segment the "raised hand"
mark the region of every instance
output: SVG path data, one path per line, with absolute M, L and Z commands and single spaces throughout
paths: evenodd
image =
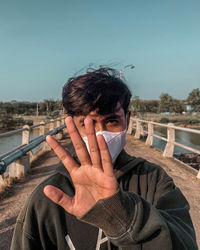
M 77 217 L 81 217 L 92 207 L 96 204 L 98 200 L 106 198 L 116 193 L 118 188 L 118 184 L 114 174 L 111 157 L 106 143 L 103 136 L 101 135 L 96 136 L 92 120 L 88 118 L 84 120 L 86 133 L 89 142 L 90 154 L 88 152 L 84 142 L 81 137 L 73 121 L 72 117 L 67 117 L 65 122 L 70 136 L 80 162 L 81 166 L 76 163 L 67 150 L 65 150 L 52 136 L 47 136 L 46 140 L 61 160 L 69 172 L 75 188 L 75 193 L 74 197 L 70 197 L 58 188 L 49 185 L 44 188 L 44 192 L 47 197 L 64 208 L 67 212 L 76 216 Z

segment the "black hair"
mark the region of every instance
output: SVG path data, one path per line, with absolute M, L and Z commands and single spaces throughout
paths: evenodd
M 130 103 L 131 93 L 129 89 L 125 83 L 120 79 L 118 71 L 111 68 L 100 68 L 96 70 L 89 69 L 86 74 L 81 75 L 77 77 L 73 77 L 69 79 L 63 88 L 63 92 L 62 97 L 63 105 L 68 115 L 72 116 L 87 115 L 92 111 L 98 109 L 98 114 L 104 115 L 115 112 L 114 111 L 118 102 L 119 102 L 124 110 L 125 114 L 127 113 L 129 104 Z

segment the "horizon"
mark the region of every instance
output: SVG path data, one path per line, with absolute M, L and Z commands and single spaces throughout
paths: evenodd
M 62 97 L 61 99 L 57 98 L 58 99 L 53 99 L 49 98 L 51 99 L 46 99 L 38 101 L 34 101 L 33 99 L 33 101 L 23 100 L 18 100 L 2 101 L 0 99 L 0 104 L 1 102 L 4 103 L 41 103 L 46 101 L 44 100 L 60 101 L 62 101 Z M 155 99 L 145 99 L 138 97 L 140 98 L 134 98 L 138 96 L 134 96 L 134 97 L 132 96 L 130 100 L 134 100 L 149 101 L 159 101 L 160 99 L 161 98 Z M 174 99 L 181 101 L 187 101 L 187 98 L 183 99 L 179 99 L 175 98 L 172 96 L 170 96 Z M 163 94 L 169 94 L 167 93 L 160 93 Z

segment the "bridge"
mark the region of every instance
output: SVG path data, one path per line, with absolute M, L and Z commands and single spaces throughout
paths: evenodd
M 36 186 L 55 170 L 59 160 L 51 150 L 47 146 L 43 146 L 43 155 L 36 157 L 34 161 L 33 160 L 27 174 L 22 160 L 20 159 L 14 161 L 15 167 L 20 166 L 21 171 L 21 175 L 15 171 L 16 176 L 13 185 L 9 188 L 1 195 L 0 204 L 0 226 L 1 248 L 4 249 L 9 249 L 11 238 L 18 213 L 23 206 L 25 200 Z M 140 135 L 144 133 L 141 125 L 145 121 L 136 120 L 132 120 L 127 137 L 127 144 L 125 148 L 129 154 L 144 158 L 163 167 L 168 174 L 173 178 L 175 183 L 182 191 L 189 203 L 191 208 L 190 212 L 193 222 L 195 228 L 198 245 L 200 248 L 200 225 L 199 220 L 200 216 L 200 212 L 199 208 L 200 200 L 199 192 L 200 188 L 199 172 L 194 170 L 172 157 L 168 157 L 148 144 L 143 141 L 139 140 Z M 67 133 L 63 139 L 62 135 L 57 137 L 64 146 L 70 149 L 70 140 Z M 64 129 L 58 122 L 57 126 L 57 133 Z M 135 136 L 131 135 L 134 128 L 134 124 L 136 124 L 135 131 Z M 168 125 L 168 129 L 175 129 L 172 125 Z M 52 131 L 56 132 L 52 125 Z M 26 154 L 20 157 L 27 157 Z M 8 155 L 1 159 L 6 159 Z M 16 161 L 21 164 L 16 165 Z M 152 132 L 148 134 L 152 136 Z M 168 149 L 172 150 L 168 145 Z M 40 135 L 40 140 L 43 135 Z M 25 178 L 20 178 L 25 175 Z M 44 124 L 43 129 L 44 131 Z

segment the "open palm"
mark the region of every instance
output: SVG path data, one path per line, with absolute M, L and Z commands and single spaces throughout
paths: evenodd
M 49 136 L 47 137 L 47 141 L 52 148 L 61 160 L 69 172 L 75 188 L 75 193 L 74 197 L 70 197 L 58 188 L 51 186 L 47 186 L 43 189 L 46 196 L 56 203 L 60 205 L 68 212 L 78 217 L 82 216 L 101 199 L 107 198 L 117 192 L 118 185 L 114 173 L 111 159 L 107 145 L 102 134 L 96 137 L 94 127 L 91 119 L 87 118 L 85 120 L 85 127 L 90 149 L 90 155 L 88 152 L 84 142 L 79 134 L 77 129 L 73 121 L 72 117 L 66 117 L 66 124 L 68 131 L 81 164 L 81 167 L 77 164 L 67 150 L 64 149 L 53 137 Z

